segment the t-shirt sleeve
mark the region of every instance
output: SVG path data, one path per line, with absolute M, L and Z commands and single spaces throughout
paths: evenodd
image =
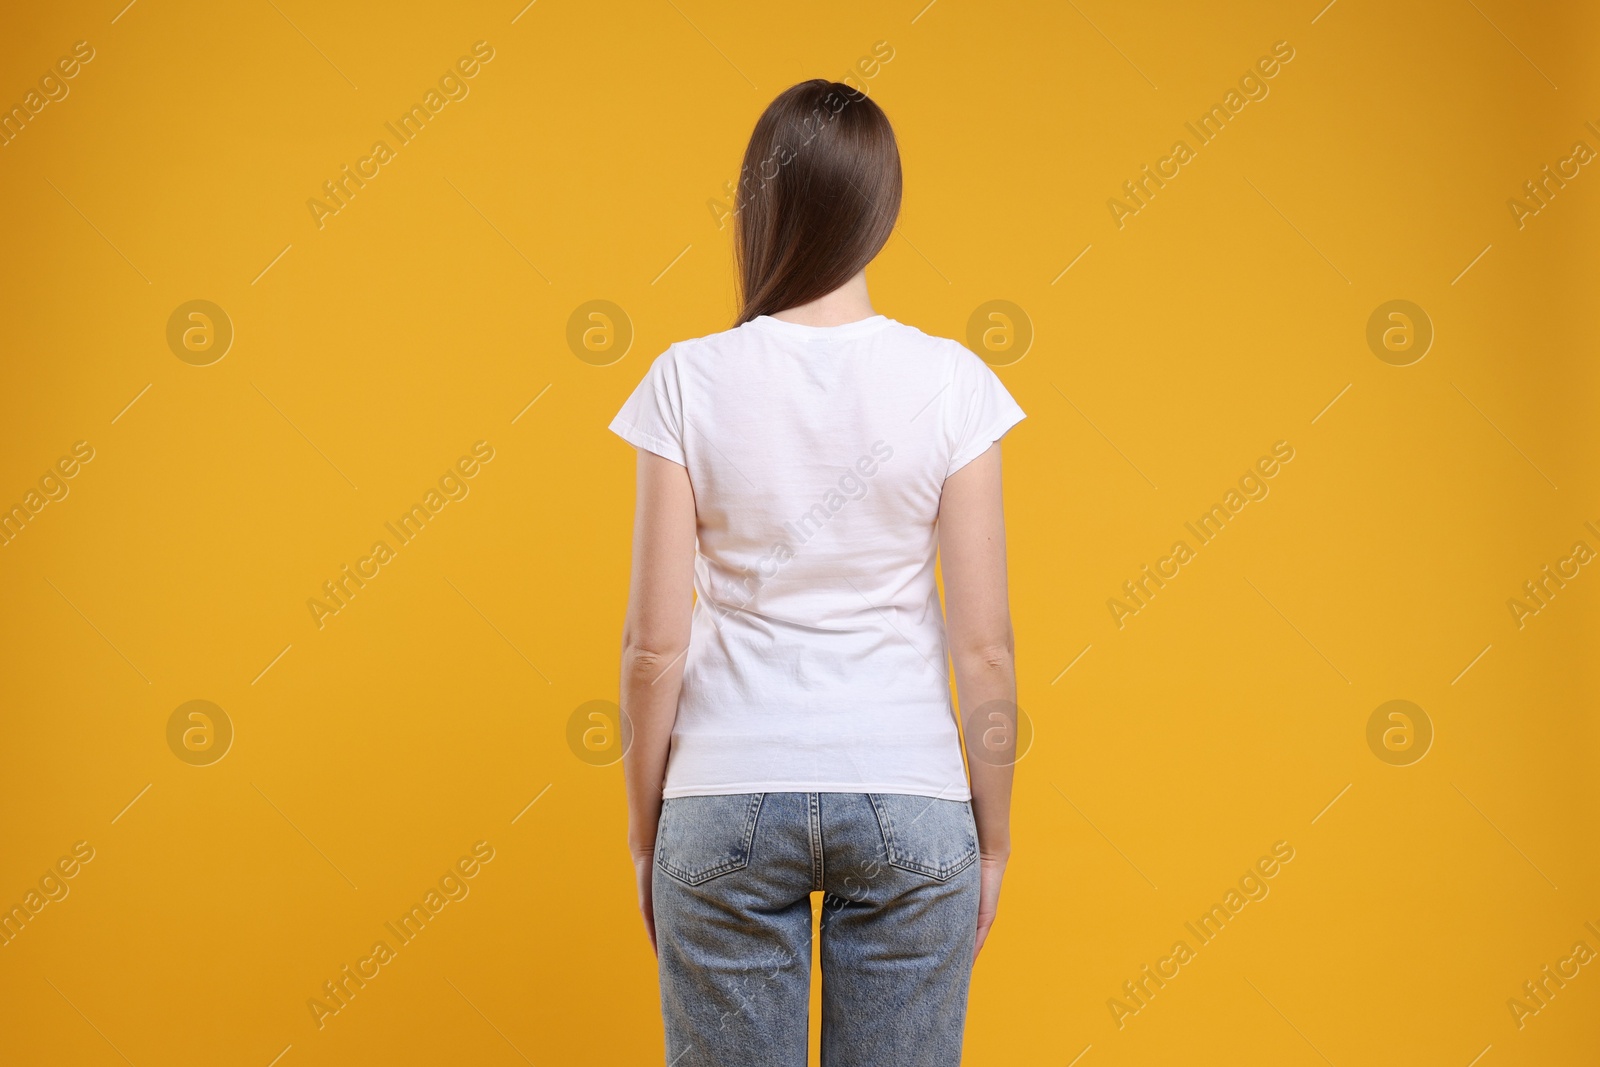
M 631 444 L 687 467 L 684 447 L 681 385 L 673 348 L 669 347 L 653 361 L 642 379 L 609 424 L 609 429 Z
M 992 369 L 963 345 L 958 355 L 951 391 L 953 442 L 947 478 L 983 453 L 1026 416 Z

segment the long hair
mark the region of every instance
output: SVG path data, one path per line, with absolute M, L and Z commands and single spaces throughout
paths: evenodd
M 736 324 L 805 304 L 839 288 L 868 264 L 888 240 L 898 215 L 903 185 L 897 142 L 884 111 L 861 91 L 842 83 L 813 78 L 785 90 L 766 109 L 756 123 L 745 154 L 738 186 L 735 219 L 735 243 L 740 308 Z

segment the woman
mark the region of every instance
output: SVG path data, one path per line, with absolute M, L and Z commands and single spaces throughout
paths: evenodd
M 743 162 L 735 237 L 742 306 L 734 329 L 674 344 L 659 356 L 609 427 L 638 448 L 636 521 L 621 680 L 629 832 L 645 926 L 658 957 L 668 1063 L 684 1067 L 806 1065 L 813 892 L 821 892 L 822 1062 L 832 1067 L 959 1064 L 970 970 L 993 921 L 1008 855 L 1015 679 L 1006 579 L 999 439 L 1024 415 L 990 369 L 967 349 L 874 312 L 863 271 L 890 237 L 901 199 L 901 168 L 893 131 L 879 106 L 847 85 L 813 79 L 784 91 L 758 120 Z M 968 725 L 965 769 L 948 680 L 951 661 Z M 942 619 L 934 572 L 938 552 L 948 615 Z

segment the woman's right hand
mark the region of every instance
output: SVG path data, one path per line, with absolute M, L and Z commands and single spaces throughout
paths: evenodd
M 630 850 L 635 868 L 638 903 L 646 933 L 654 953 L 658 956 L 653 908 L 653 890 L 652 881 L 654 862 L 654 849 L 648 850 Z
M 985 942 L 996 915 L 1002 882 L 1009 854 L 984 854 L 980 853 L 980 898 L 973 955 L 974 965 Z

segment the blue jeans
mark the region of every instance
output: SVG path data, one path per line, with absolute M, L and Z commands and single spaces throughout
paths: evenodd
M 822 976 L 821 1062 L 826 1067 L 959 1067 L 979 898 L 978 840 L 970 802 L 902 794 L 773 792 L 672 798 L 663 801 L 652 881 L 667 1062 L 672 1067 L 801 1067 L 807 1065 L 813 890 L 824 893 L 819 937 Z

